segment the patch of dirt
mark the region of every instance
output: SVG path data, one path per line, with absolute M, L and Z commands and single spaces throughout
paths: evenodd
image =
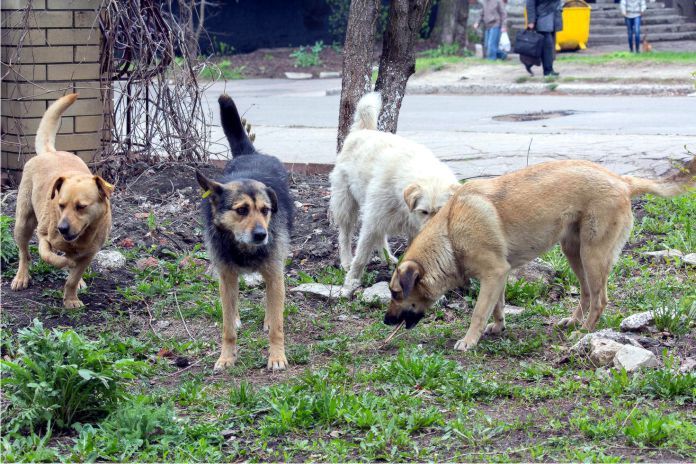
M 259 49 L 249 54 L 239 54 L 222 57 L 218 60 L 230 60 L 232 68 L 242 67 L 242 73 L 245 78 L 285 78 L 285 72 L 296 72 L 311 73 L 314 77 L 318 77 L 320 72 L 341 72 L 343 60 L 342 50 L 338 50 L 326 45 L 319 54 L 321 65 L 306 67 L 295 67 L 296 58 L 289 56 L 299 48 L 287 48 Z

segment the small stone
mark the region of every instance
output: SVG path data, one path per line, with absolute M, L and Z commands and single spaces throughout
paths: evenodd
M 341 433 L 340 431 L 334 430 L 329 433 L 330 436 L 334 438 L 339 438 Z
M 616 354 L 614 358 L 614 363 L 615 367 L 624 369 L 628 372 L 632 372 L 645 367 L 658 367 L 658 363 L 657 359 L 653 353 L 643 348 L 639 348 L 634 346 L 624 345 Z
M 303 203 L 299 202 L 300 201 L 295 201 L 294 204 L 295 207 L 298 208 L 298 209 L 303 207 L 304 206 Z
M 137 260 L 135 265 L 137 269 L 142 270 L 159 266 L 159 261 L 157 258 L 150 256 L 151 257 L 143 258 Z
M 518 315 L 523 313 L 524 312 L 524 308 L 512 305 L 505 305 L 504 309 L 504 313 L 506 316 L 509 315 Z
M 673 249 L 668 249 L 664 250 L 640 253 L 644 256 L 651 257 L 653 261 L 662 262 L 667 262 L 672 260 L 676 257 L 681 258 L 683 257 L 683 253 L 681 251 Z
M 120 252 L 113 250 L 101 250 L 95 254 L 93 261 L 96 269 L 101 272 L 107 272 L 116 270 L 122 268 L 126 265 L 126 258 Z
M 553 267 L 546 263 L 538 259 L 536 259 L 523 266 L 515 269 L 511 271 L 509 279 L 513 282 L 517 281 L 523 278 L 528 282 L 543 281 L 547 286 L 553 283 L 555 275 L 555 271 Z
M 692 266 L 696 266 L 696 253 L 691 253 L 684 255 L 682 259 L 684 263 L 688 264 Z
M 301 79 L 309 79 L 313 78 L 311 73 L 293 72 L 285 72 L 285 77 L 288 79 L 298 80 Z
M 590 342 L 590 353 L 589 355 L 590 359 L 595 366 L 607 366 L 613 363 L 616 353 L 625 346 L 617 342 L 610 339 L 598 338 L 593 338 Z
M 615 341 L 623 345 L 631 345 L 637 347 L 642 348 L 640 344 L 633 337 L 617 332 L 612 329 L 603 329 L 596 332 L 585 334 L 570 350 L 584 354 L 589 353 L 591 340 L 596 337 Z
M 252 273 L 243 275 L 244 284 L 249 288 L 255 288 L 260 286 L 264 281 L 263 276 L 257 272 Z
M 232 429 L 226 429 L 220 432 L 222 437 L 225 439 L 231 438 L 235 436 L 234 435 L 235 431 Z
M 683 373 L 693 372 L 696 368 L 696 358 L 690 357 L 683 359 L 679 371 Z
M 321 71 L 319 75 L 320 78 L 340 78 L 342 74 L 338 71 Z
M 363 301 L 370 302 L 377 301 L 380 303 L 388 303 L 391 299 L 391 291 L 389 287 L 389 283 L 385 281 L 377 283 L 370 287 L 364 290 L 361 297 Z
M 326 299 L 346 298 L 350 297 L 350 292 L 342 286 L 334 285 L 329 285 L 317 283 L 304 283 L 306 284 L 301 284 L 296 287 L 290 289 L 290 292 L 297 293 L 301 293 Z
M 643 330 L 653 323 L 654 319 L 653 311 L 647 311 L 631 315 L 622 320 L 620 324 L 620 328 L 622 332 L 633 331 L 639 331 Z
M 165 329 L 171 325 L 171 322 L 167 320 L 158 320 L 155 324 L 155 328 L 157 328 L 159 330 Z
M 349 319 L 348 315 L 342 314 L 337 317 L 337 320 L 341 321 L 345 321 Z

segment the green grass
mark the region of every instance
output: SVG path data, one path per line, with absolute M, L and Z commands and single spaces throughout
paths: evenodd
M 696 60 L 696 52 L 672 52 L 654 51 L 656 52 L 638 54 L 627 52 L 617 52 L 602 54 L 561 54 L 557 55 L 557 60 L 561 62 L 578 63 L 594 65 L 600 65 L 610 63 L 647 63 L 676 64 L 693 64 Z
M 229 80 L 237 80 L 245 78 L 244 72 L 246 67 L 243 65 L 237 66 L 233 66 L 231 61 L 227 59 L 223 59 L 213 66 L 207 66 L 202 69 L 199 76 L 204 79 L 216 80 L 220 79 Z

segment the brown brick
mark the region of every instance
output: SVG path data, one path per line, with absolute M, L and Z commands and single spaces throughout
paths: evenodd
M 30 0 L 4 0 L 1 2 L 1 10 L 16 10 L 26 8 L 29 4 Z M 46 9 L 46 0 L 31 0 L 31 5 L 34 10 L 42 9 Z
M 3 28 L 2 31 L 1 41 L 3 45 L 19 44 L 20 40 L 24 46 L 41 45 L 46 45 L 46 30 L 32 29 L 28 31 L 24 31 L 20 29 L 7 29 Z
M 28 25 L 32 28 L 48 28 L 73 27 L 73 19 L 72 12 L 56 11 L 40 11 L 32 11 L 28 16 Z M 24 21 L 25 17 L 24 10 L 2 11 L 2 22 L 3 28 L 14 28 L 25 29 Z
M 2 100 L 1 105 L 1 111 L 2 115 L 12 117 L 42 117 L 47 107 L 45 100 L 26 100 L 22 101 L 8 100 Z
M 81 9 L 86 10 L 95 10 L 101 6 L 101 0 L 48 0 L 48 5 L 46 6 L 50 9 L 64 9 L 79 10 Z
M 99 152 L 97 148 L 93 150 L 79 150 L 73 153 L 75 154 L 88 164 L 94 162 L 96 159 Z
M 17 54 L 15 47 L 4 47 L 2 52 L 3 56 L 7 55 L 12 56 L 16 59 L 18 58 L 20 63 L 31 63 L 35 64 L 46 63 L 72 63 L 74 60 L 73 46 L 55 46 L 33 47 L 22 46 Z M 7 62 L 6 58 L 4 61 Z
M 76 46 L 74 52 L 74 62 L 99 62 L 100 58 L 100 47 L 96 45 L 91 46 Z
M 6 81 L 42 81 L 46 79 L 46 64 L 32 65 L 13 65 L 12 67 L 2 64 L 0 72 Z
M 103 124 L 103 117 L 100 115 L 96 116 L 79 116 L 75 117 L 75 127 L 74 132 L 79 133 L 101 131 Z
M 48 44 L 53 45 L 73 45 L 77 44 L 82 45 L 99 44 L 101 33 L 97 28 L 93 29 L 48 29 L 46 39 Z
M 42 82 L 38 85 L 26 83 L 2 82 L 2 94 L 4 98 L 11 98 L 26 97 L 38 99 L 54 100 L 68 93 L 77 92 L 80 99 L 97 98 L 101 98 L 100 81 L 81 81 L 77 82 L 67 81 L 57 81 L 53 82 Z
M 9 134 L 36 134 L 41 118 L 34 118 L 10 117 L 2 115 L 2 132 Z M 61 118 L 60 127 L 58 133 L 73 133 L 75 128 L 74 117 L 64 117 Z
M 56 148 L 60 150 L 69 151 L 73 152 L 83 150 L 96 150 L 101 148 L 101 133 L 86 133 L 84 134 L 70 134 L 58 135 L 56 138 Z
M 97 18 L 98 16 L 98 12 L 93 10 L 93 11 L 73 11 L 74 23 L 74 28 L 99 28 L 99 23 Z
M 51 81 L 78 80 L 98 80 L 100 75 L 100 67 L 99 63 L 83 63 L 81 64 L 60 64 L 48 65 L 48 71 L 47 80 Z
M 20 154 L 22 155 L 12 152 L 6 151 L 3 145 L 2 154 L 2 166 L 3 170 L 8 169 L 22 169 L 25 163 L 34 153 Z
M 5 134 L 2 139 L 2 151 L 5 152 L 18 154 L 25 153 L 34 153 L 34 144 L 35 138 L 33 135 L 27 136 L 12 134 Z

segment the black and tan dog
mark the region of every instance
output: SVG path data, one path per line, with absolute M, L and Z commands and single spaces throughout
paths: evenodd
M 202 208 L 208 252 L 219 273 L 221 301 L 223 310 L 223 329 L 221 354 L 215 365 L 215 371 L 235 364 L 237 352 L 237 327 L 240 323 L 238 308 L 238 275 L 249 272 L 260 271 L 266 283 L 266 310 L 264 329 L 269 331 L 270 349 L 268 361 L 268 369 L 285 369 L 287 365 L 284 347 L 283 317 L 285 293 L 284 278 L 284 262 L 288 252 L 293 216 L 293 203 L 289 193 L 288 174 L 284 166 L 277 158 L 257 152 L 249 138 L 233 101 L 228 95 L 222 95 L 219 99 L 222 125 L 231 147 L 233 158 L 226 166 L 222 178 L 218 181 L 209 180 L 199 172 L 196 173 L 198 182 L 205 191 Z
M 682 193 L 695 185 L 696 163 L 695 158 L 683 172 L 671 178 L 656 181 L 628 176 L 619 176 L 596 164 L 584 161 L 560 161 L 543 163 L 492 179 L 471 181 L 460 187 L 441 211 L 433 217 L 407 250 L 390 283 L 392 299 L 384 319 L 385 323 L 393 325 L 404 321 L 408 329 L 416 325 L 428 307 L 447 291 L 463 285 L 470 276 L 480 280 L 480 292 L 472 316 L 471 324 L 464 338 L 456 342 L 455 349 L 465 351 L 476 345 L 483 333 L 499 333 L 505 328 L 504 311 L 504 290 L 509 271 L 532 260 L 560 241 L 562 249 L 581 285 L 581 302 L 571 317 L 559 321 L 560 326 L 582 325 L 586 330 L 593 330 L 607 303 L 607 280 L 611 269 L 629 236 L 632 225 L 631 197 L 647 193 L 668 197 Z M 495 322 L 485 326 L 492 312 Z
M 62 114 L 77 98 L 77 94 L 70 94 L 59 99 L 48 108 L 41 121 L 37 132 L 35 145 L 37 154 L 25 164 L 18 192 L 14 236 L 19 249 L 19 263 L 17 272 L 11 284 L 13 290 L 24 290 L 30 282 L 29 268 L 31 261 L 28 245 L 33 233 L 37 231 L 40 257 L 46 262 L 59 268 L 69 268 L 70 272 L 64 287 L 63 302 L 65 307 L 72 308 L 83 306 L 77 295 L 77 290 L 85 285 L 81 275 L 107 239 L 111 226 L 110 196 L 114 188 L 100 177 L 92 174 L 86 164 L 74 154 L 55 150 L 55 138 Z M 55 252 L 63 252 L 62 256 Z

